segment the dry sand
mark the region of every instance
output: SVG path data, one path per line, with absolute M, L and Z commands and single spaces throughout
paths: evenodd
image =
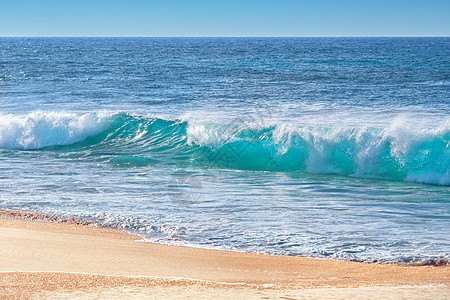
M 73 220 L 61 220 L 40 214 L 18 213 L 0 210 L 0 297 L 10 298 L 89 299 L 133 298 L 164 299 L 201 299 L 205 298 L 230 299 L 280 299 L 346 299 L 350 298 L 377 299 L 450 299 L 450 266 L 407 266 L 395 264 L 373 264 L 298 257 L 278 256 L 203 249 L 155 244 L 141 241 L 141 237 L 112 229 L 97 228 L 80 224 Z

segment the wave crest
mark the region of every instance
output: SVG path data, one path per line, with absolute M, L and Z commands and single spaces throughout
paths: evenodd
M 11 114 L 5 115 L 0 115 L 0 148 L 28 150 L 40 149 L 51 146 L 60 145 L 69 145 L 84 140 L 89 136 L 93 136 L 102 132 L 111 126 L 111 118 L 107 115 L 92 113 L 80 115 L 72 113 L 66 113 L 52 112 L 48 113 L 40 112 L 36 112 L 25 115 L 15 115 Z
M 426 129 L 413 129 L 405 120 L 397 120 L 385 128 L 354 127 L 350 128 L 330 128 L 309 126 L 305 127 L 284 124 L 262 127 L 251 124 L 222 124 L 182 121 L 131 115 L 122 113 L 108 114 L 33 113 L 25 116 L 5 115 L 0 117 L 0 148 L 29 150 L 47 148 L 53 146 L 52 151 L 63 151 L 79 152 L 83 157 L 100 156 L 105 157 L 112 163 L 125 166 L 141 166 L 159 163 L 166 164 L 174 163 L 202 168 L 217 168 L 262 171 L 277 171 L 282 172 L 301 171 L 400 181 L 409 181 L 445 185 L 450 185 L 450 127 L 448 122 L 438 128 Z

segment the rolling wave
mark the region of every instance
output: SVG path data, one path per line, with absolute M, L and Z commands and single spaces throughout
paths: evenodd
M 394 122 L 385 128 L 355 127 L 330 128 L 313 126 L 293 126 L 289 124 L 282 124 L 267 126 L 243 123 L 239 124 L 220 124 L 208 122 L 192 122 L 184 120 L 172 120 L 142 116 L 136 116 L 124 113 L 91 113 L 82 115 L 51 112 L 53 113 L 33 113 L 26 115 L 0 115 L 0 148 L 5 149 L 54 151 L 60 153 L 68 153 L 80 159 L 99 158 L 120 166 L 150 166 L 154 164 L 178 164 L 200 168 L 211 168 L 281 172 L 304 171 L 313 173 L 334 174 L 366 178 L 375 178 L 397 181 L 407 181 L 443 185 L 450 185 L 450 126 L 448 122 L 438 128 L 426 129 L 412 129 L 409 124 Z

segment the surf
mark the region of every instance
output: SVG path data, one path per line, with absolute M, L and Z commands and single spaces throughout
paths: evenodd
M 385 127 L 369 127 L 361 126 L 345 127 L 305 126 L 281 123 L 266 125 L 247 123 L 225 123 L 184 119 L 169 119 L 123 113 L 92 113 L 80 114 L 60 112 L 35 112 L 25 115 L 0 115 L 0 148 L 21 151 L 52 151 L 56 153 L 71 155 L 80 159 L 101 158 L 104 162 L 123 167 L 139 167 L 157 164 L 175 164 L 186 167 L 278 172 L 304 172 L 322 174 L 333 174 L 352 177 L 414 182 L 441 185 L 450 185 L 450 126 L 448 122 L 434 128 L 414 128 L 404 122 L 395 121 Z

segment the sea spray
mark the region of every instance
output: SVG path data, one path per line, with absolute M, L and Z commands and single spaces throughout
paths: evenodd
M 18 149 L 27 150 L 40 149 L 51 146 L 62 145 L 69 145 L 83 140 L 90 136 L 96 135 L 104 131 L 111 126 L 111 118 L 104 114 L 95 113 L 91 113 L 79 115 L 73 113 L 61 112 L 36 112 L 24 115 L 0 114 L 0 147 L 8 149 Z
M 444 185 L 450 185 L 450 128 L 448 122 L 437 128 L 413 129 L 401 120 L 395 120 L 385 128 L 361 127 L 340 127 L 297 126 L 282 124 L 265 127 L 249 124 L 225 124 L 196 122 L 192 124 L 187 120 L 172 120 L 120 113 L 110 114 L 93 113 L 77 115 L 76 114 L 51 112 L 53 113 L 33 113 L 26 115 L 3 115 L 1 119 L 0 136 L 0 147 L 6 149 L 36 150 L 43 149 L 60 152 L 89 150 L 88 156 L 105 156 L 112 162 L 129 166 L 174 163 L 202 168 L 216 168 L 241 170 L 286 172 L 299 171 L 323 174 L 334 174 L 366 178 L 376 178 L 397 181 L 408 181 Z

